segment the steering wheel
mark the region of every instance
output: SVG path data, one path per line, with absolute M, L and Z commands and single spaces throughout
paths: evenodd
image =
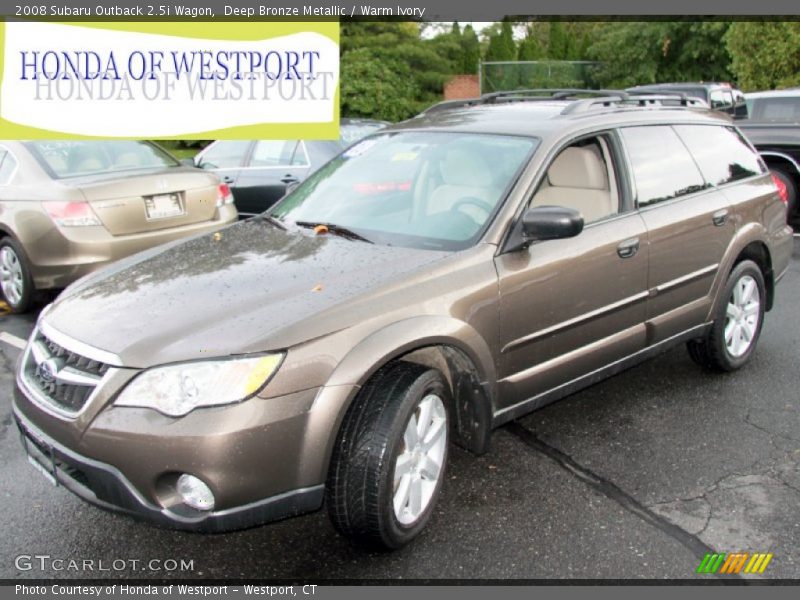
M 469 212 L 465 213 L 476 221 L 476 222 L 481 223 L 490 217 L 494 209 L 494 207 L 488 202 L 476 197 L 468 196 L 458 199 L 452 206 L 450 210 L 453 211 L 461 210 L 462 207 L 468 206 L 472 206 L 476 207 L 485 213 L 485 218 L 481 220 L 475 219 Z

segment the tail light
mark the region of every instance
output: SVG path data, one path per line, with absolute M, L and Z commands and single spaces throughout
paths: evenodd
M 224 205 L 228 205 L 233 204 L 234 200 L 232 193 L 229 186 L 225 183 L 221 183 L 218 187 L 218 195 L 216 205 L 217 207 L 221 207 Z
M 784 182 L 778 177 L 773 173 L 771 176 L 773 181 L 777 188 L 779 197 L 783 203 L 788 205 L 788 193 L 787 188 Z
M 46 211 L 55 224 L 61 227 L 99 226 L 101 223 L 88 202 L 73 202 L 52 201 L 48 202 L 43 202 L 43 206 Z

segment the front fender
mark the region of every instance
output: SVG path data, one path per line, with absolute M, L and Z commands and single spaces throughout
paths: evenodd
M 361 385 L 383 365 L 398 357 L 420 348 L 439 345 L 452 346 L 462 351 L 471 361 L 476 369 L 481 382 L 489 387 L 493 399 L 496 379 L 496 369 L 492 354 L 484 338 L 468 323 L 447 316 L 420 316 L 406 319 L 393 323 L 369 335 L 356 345 L 339 363 L 330 376 L 326 384 L 334 386 L 347 385 Z

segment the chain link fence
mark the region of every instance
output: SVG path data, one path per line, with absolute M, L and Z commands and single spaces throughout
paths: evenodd
M 590 61 L 511 61 L 481 62 L 479 68 L 480 92 L 486 93 L 519 89 L 557 88 L 573 88 L 592 89 L 598 87 L 593 80 L 593 73 L 598 63 Z

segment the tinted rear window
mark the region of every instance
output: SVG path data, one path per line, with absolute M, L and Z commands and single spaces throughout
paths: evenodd
M 61 178 L 144 169 L 172 167 L 180 165 L 175 159 L 155 145 L 144 142 L 130 141 L 32 141 L 25 144 L 41 164 L 56 178 Z
M 639 207 L 646 206 L 703 190 L 708 186 L 686 147 L 672 128 L 668 126 L 625 127 L 621 132 L 633 172 L 637 193 L 637 203 Z
M 796 121 L 800 120 L 800 95 L 795 97 L 786 97 L 758 98 L 752 99 L 752 104 L 750 110 L 750 118 L 757 120 L 792 121 Z
M 682 125 L 673 127 L 691 152 L 699 166 L 707 182 L 716 185 L 720 185 L 763 173 L 762 165 L 758 157 L 739 133 L 733 128 L 709 125 Z

